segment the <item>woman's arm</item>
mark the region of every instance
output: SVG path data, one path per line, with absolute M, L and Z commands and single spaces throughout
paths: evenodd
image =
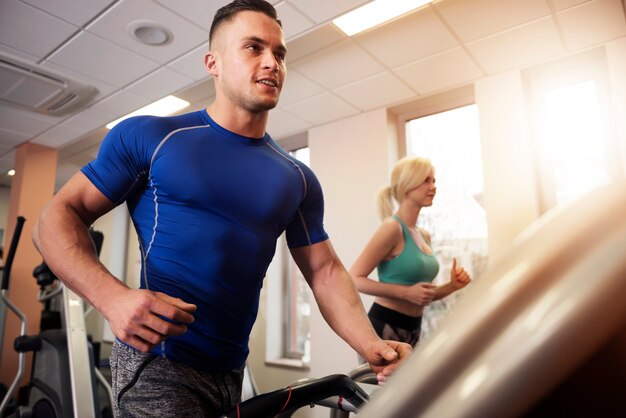
M 359 292 L 369 295 L 407 301 L 424 307 L 433 299 L 435 286 L 430 283 L 418 283 L 412 286 L 384 283 L 368 277 L 378 264 L 395 256 L 394 252 L 403 240 L 402 228 L 399 223 L 389 217 L 381 225 L 372 237 L 349 271 Z
M 471 282 L 471 278 L 469 274 L 465 271 L 463 267 L 457 267 L 456 258 L 454 258 L 449 282 L 443 285 L 439 286 L 435 289 L 435 295 L 434 300 L 439 300 L 464 287 Z

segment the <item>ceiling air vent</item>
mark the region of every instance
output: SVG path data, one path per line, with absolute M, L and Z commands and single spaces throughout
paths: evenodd
M 84 104 L 96 94 L 95 88 L 64 79 L 58 76 L 34 67 L 30 65 L 0 56 L 0 101 L 29 110 L 54 116 L 66 114 Z

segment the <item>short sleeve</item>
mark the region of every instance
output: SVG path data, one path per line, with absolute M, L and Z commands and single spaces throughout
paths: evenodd
M 103 140 L 96 158 L 81 169 L 82 173 L 112 202 L 118 205 L 124 202 L 130 194 L 134 192 L 137 188 L 145 184 L 150 167 L 151 145 L 148 140 L 151 129 L 149 119 L 145 117 L 139 117 L 126 120 L 117 125 L 107 134 Z
M 305 177 L 306 185 L 306 193 L 300 206 L 294 218 L 287 227 L 286 232 L 287 241 L 289 248 L 293 248 L 311 245 L 328 239 L 328 235 L 323 227 L 324 203 L 322 188 L 317 178 L 310 168 L 299 162 L 302 171 Z

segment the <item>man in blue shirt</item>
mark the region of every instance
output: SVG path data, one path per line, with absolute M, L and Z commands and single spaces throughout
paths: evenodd
M 145 116 L 128 119 L 107 133 L 96 159 L 83 168 L 55 196 L 43 212 L 32 238 L 46 261 L 60 279 L 104 314 L 116 338 L 111 359 L 116 416 L 216 416 L 237 403 L 241 390 L 242 368 L 248 353 L 248 336 L 256 317 L 261 286 L 280 234 L 285 230 L 291 253 L 312 289 L 323 316 L 336 333 L 370 363 L 382 381 L 411 350 L 408 345 L 380 339 L 373 330 L 350 277 L 333 250 L 323 226 L 323 198 L 319 183 L 310 169 L 284 152 L 265 131 L 269 110 L 276 107 L 286 74 L 286 49 L 280 22 L 272 5 L 261 0 L 237 0 L 217 11 L 210 31 L 210 50 L 205 57 L 205 66 L 215 83 L 216 101 L 201 111 L 165 118 Z M 87 229 L 96 219 L 125 201 L 138 234 L 142 256 L 141 289 L 130 289 L 110 274 L 95 256 Z

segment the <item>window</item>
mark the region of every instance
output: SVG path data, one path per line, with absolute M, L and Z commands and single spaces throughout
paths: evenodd
M 485 271 L 487 264 L 487 228 L 485 211 L 482 205 L 483 185 L 483 174 L 477 105 L 469 105 L 408 121 L 406 125 L 407 154 L 430 159 L 435 169 L 437 193 L 433 206 L 422 210 L 418 220 L 419 225 L 431 233 L 433 249 L 440 263 L 440 271 L 434 283 L 446 283 L 449 279 L 453 258 L 467 270 L 475 281 Z M 422 331 L 423 337 L 436 329 L 438 323 L 463 293 L 463 289 L 439 301 L 431 303 L 424 313 Z
M 565 204 L 594 189 L 609 182 L 619 174 L 620 168 L 618 145 L 611 128 L 608 87 L 604 55 L 599 49 L 526 72 L 530 85 L 532 107 L 534 111 L 535 141 L 540 208 L 542 213 L 553 207 Z
M 266 364 L 300 368 L 307 368 L 310 360 L 310 340 L 309 321 L 311 313 L 311 304 L 313 300 L 312 292 L 297 266 L 292 258 L 286 242 L 285 233 L 278 240 L 275 256 L 268 270 L 268 276 L 265 287 L 267 295 L 266 305 L 267 317 L 266 340 Z M 297 139 L 280 145 L 291 154 L 305 164 L 309 165 L 309 150 L 306 146 L 306 138 L 294 138 Z
M 285 329 L 284 334 L 284 357 L 292 359 L 300 359 L 305 365 L 310 361 L 310 343 L 309 320 L 311 312 L 310 303 L 312 299 L 312 293 L 308 284 L 290 255 L 287 255 L 284 260 L 288 264 L 287 273 L 284 278 L 284 325 Z M 308 166 L 310 161 L 309 152 L 309 147 L 304 147 L 289 153 Z M 280 240 L 286 240 L 284 234 Z

